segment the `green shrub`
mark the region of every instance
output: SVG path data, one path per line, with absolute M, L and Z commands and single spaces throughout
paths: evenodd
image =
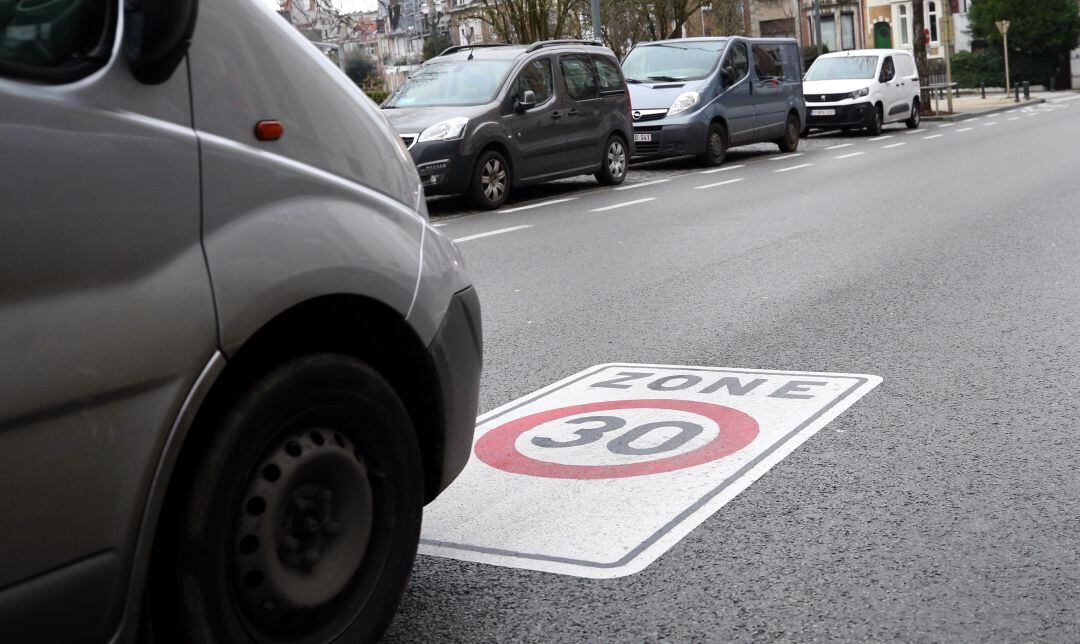
M 981 82 L 990 87 L 1003 87 L 1005 82 L 1003 56 L 1001 51 L 988 49 L 976 52 L 958 51 L 951 57 L 952 77 L 962 88 L 978 88 Z M 1033 85 L 1048 85 L 1050 78 L 1055 72 L 1058 63 L 1052 56 L 1041 56 L 1019 52 L 1010 52 L 1010 83 L 1027 81 Z
M 388 97 L 389 93 L 385 91 L 379 90 L 365 90 L 365 92 L 369 98 L 375 102 L 375 103 L 380 104 Z

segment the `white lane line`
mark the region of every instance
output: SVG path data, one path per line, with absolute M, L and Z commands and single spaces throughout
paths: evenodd
M 667 178 L 663 178 L 644 182 L 627 185 L 618 187 L 613 190 L 619 191 L 654 185 L 671 181 Z
M 437 228 L 438 227 L 442 227 L 446 225 L 445 221 L 444 223 L 433 223 L 432 226 Z
M 886 149 L 893 148 L 901 146 L 906 145 L 906 142 L 898 142 L 900 143 L 889 144 L 891 145 L 882 146 L 882 149 Z
M 797 157 L 803 156 L 805 153 L 790 153 L 766 158 L 766 160 L 771 161 L 781 161 Z
M 902 134 L 910 135 L 922 133 L 918 130 L 907 130 L 902 132 Z
M 1010 117 L 1012 118 L 1008 118 L 1007 121 L 1014 121 L 1019 120 L 1019 117 Z
M 476 239 L 510 232 L 523 229 L 531 228 L 531 225 L 522 225 L 518 226 L 510 227 L 458 238 L 451 240 L 457 243 Z
M 974 116 L 976 117 L 972 117 L 965 120 L 969 121 L 973 121 L 978 120 L 982 117 Z
M 893 138 L 893 135 L 882 135 L 884 136 L 879 136 L 875 138 L 868 139 L 868 141 L 873 142 L 875 142 Z
M 944 134 L 934 134 L 936 135 L 932 135 L 923 137 L 923 140 L 927 140 L 939 138 L 944 136 Z
M 852 143 L 845 143 L 837 145 L 836 145 L 824 148 L 826 150 L 834 150 L 852 146 L 855 145 Z
M 745 180 L 742 178 L 738 178 L 699 186 L 696 186 L 695 189 L 704 189 L 716 187 L 731 184 Z
M 957 134 L 958 133 L 970 131 L 974 128 L 968 127 L 966 128 L 964 128 L 956 130 Z
M 955 123 L 951 122 L 950 123 L 946 123 L 940 124 L 936 127 L 950 127 L 955 126 Z
M 507 214 L 541 207 L 571 201 L 577 199 L 576 197 L 569 197 L 567 198 L 563 198 L 512 208 L 500 210 L 495 213 L 497 214 Z
M 865 154 L 865 152 L 858 152 L 850 153 L 834 157 L 836 159 L 844 159 L 861 155 Z
M 700 172 L 700 174 L 709 174 L 731 170 L 733 170 L 745 167 L 745 166 L 741 164 L 739 165 L 728 166 L 706 170 Z
M 813 165 L 812 163 L 805 163 L 807 164 L 802 164 L 785 168 L 778 169 L 773 172 L 781 172 L 785 172 L 802 168 L 809 167 Z
M 995 122 L 991 121 L 993 122 L 988 122 L 982 125 L 985 127 L 997 125 L 997 122 Z
M 620 208 L 637 204 L 651 201 L 656 199 L 656 197 L 648 197 L 650 198 L 645 198 L 598 208 L 592 209 L 589 212 L 600 212 Z

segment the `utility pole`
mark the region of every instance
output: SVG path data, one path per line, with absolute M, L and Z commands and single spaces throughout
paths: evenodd
M 944 54 L 944 58 L 946 77 L 947 111 L 951 114 L 953 111 L 953 96 L 950 51 L 953 41 L 953 21 L 950 3 L 944 3 L 943 10 L 943 24 L 944 36 L 942 44 Z
M 822 42 L 821 19 L 820 0 L 813 0 L 812 8 L 815 31 L 815 38 L 816 36 L 815 44 L 817 48 L 817 53 L 821 53 Z
M 595 40 L 602 40 L 601 33 L 600 10 L 600 5 L 599 0 L 590 0 L 593 36 Z
M 1007 96 L 1010 91 L 1010 80 L 1008 54 L 1007 37 L 1007 33 L 1011 22 L 1007 20 L 995 21 L 996 26 L 1003 38 L 1004 63 L 1005 67 L 1005 90 Z

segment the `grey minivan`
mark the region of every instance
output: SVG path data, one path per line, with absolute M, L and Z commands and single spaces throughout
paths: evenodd
M 0 546 L 0 642 L 350 642 L 376 639 L 390 621 L 411 572 L 424 505 L 455 479 L 470 454 L 482 361 L 479 303 L 455 245 L 429 225 L 418 173 L 378 107 L 262 0 L 36 0 L 0 3 Z
M 592 174 L 605 186 L 623 183 L 632 149 L 629 94 L 612 51 L 592 41 L 556 40 L 524 45 L 455 46 L 427 62 L 381 105 L 415 160 L 427 195 L 467 194 L 475 206 L 488 209 L 504 204 L 512 188 L 575 175 Z
M 799 47 L 794 39 L 725 37 L 720 38 L 706 37 L 640 43 L 629 52 L 621 65 L 630 88 L 636 159 L 697 155 L 707 165 L 723 164 L 728 147 L 759 142 L 775 142 L 782 152 L 796 151 L 806 116 L 802 86 Z

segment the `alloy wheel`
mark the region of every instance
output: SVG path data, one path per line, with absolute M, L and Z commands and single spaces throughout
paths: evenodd
M 484 195 L 489 201 L 494 202 L 498 201 L 506 190 L 506 172 L 502 164 L 498 159 L 492 158 L 487 161 L 484 166 L 481 175 L 481 182 Z
M 625 148 L 620 140 L 613 140 L 608 147 L 607 156 L 608 169 L 613 178 L 620 178 L 624 173 L 626 169 L 626 155 Z

